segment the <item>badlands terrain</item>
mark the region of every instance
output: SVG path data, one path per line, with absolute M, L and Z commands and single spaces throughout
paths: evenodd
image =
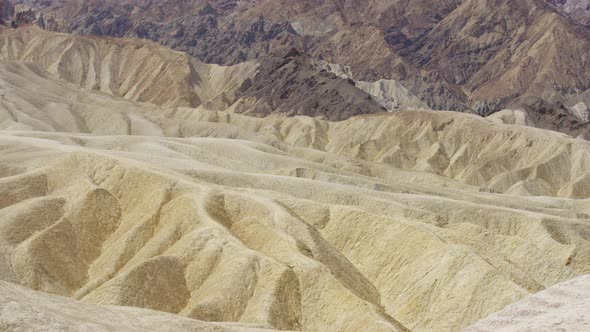
M 315 118 L 297 98 L 271 98 L 255 80 L 266 64 L 254 60 L 230 66 L 211 65 L 145 40 L 61 34 L 26 25 L 18 29 L 0 28 L 0 321 L 0 329 L 10 331 L 166 331 L 238 331 L 263 329 L 322 331 L 459 331 L 529 296 L 559 284 L 590 273 L 590 142 L 563 134 L 527 126 L 523 113 L 506 111 L 486 118 L 471 114 L 416 109 L 392 113 L 374 96 L 333 72 L 310 70 L 315 66 L 327 66 L 290 49 L 275 56 L 281 68 L 292 65 L 288 72 L 268 71 L 289 80 L 316 81 L 330 88 L 295 91 L 317 91 L 317 112 L 324 105 L 329 113 Z M 487 331 L 491 323 L 482 322 L 473 329 Z M 273 103 L 278 99 L 287 105 L 283 111 Z M 365 114 L 343 114 L 356 107 Z M 409 94 L 402 99 L 418 103 Z
M 48 30 L 80 34 L 144 38 L 190 54 L 204 62 L 228 65 L 251 60 L 262 60 L 280 49 L 293 47 L 317 59 L 349 68 L 353 79 L 363 81 L 395 80 L 433 109 L 476 112 L 485 115 L 508 107 L 519 106 L 525 97 L 538 97 L 551 104 L 561 102 L 567 109 L 581 103 L 590 108 L 590 0 L 287 0 L 68 0 L 1 0 L 13 4 L 16 12 L 15 25 L 34 22 Z M 569 123 L 560 126 L 572 127 Z

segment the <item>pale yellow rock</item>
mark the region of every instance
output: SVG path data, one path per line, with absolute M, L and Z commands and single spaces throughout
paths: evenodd
M 120 39 L 94 36 L 84 37 L 50 32 L 42 30 L 33 25 L 17 29 L 9 29 L 0 25 L 0 60 L 15 60 L 33 63 L 46 70 L 53 75 L 82 88 L 96 90 L 111 95 L 135 101 L 147 102 L 165 106 L 204 106 L 218 108 L 228 107 L 235 99 L 235 93 L 245 79 L 254 75 L 258 65 L 254 62 L 247 62 L 233 66 L 222 66 L 211 64 L 205 64 L 181 52 L 176 52 L 149 41 L 134 39 Z
M 178 313 L 203 320 L 255 323 L 271 328 L 322 330 L 333 328 L 355 330 L 368 326 L 374 329 L 395 330 L 394 318 L 413 330 L 454 330 L 468 325 L 532 292 L 589 271 L 588 208 L 579 201 L 555 198 L 531 198 L 488 193 L 433 174 L 431 183 L 415 182 L 422 174 L 318 151 L 221 138 L 170 138 L 22 132 L 3 132 L 1 137 L 3 174 L 0 197 L 12 197 L 1 211 L 0 234 L 13 279 L 28 286 L 56 294 L 71 296 L 92 303 L 137 306 Z
M 375 98 L 389 111 L 415 109 L 422 109 L 429 110 L 428 105 L 412 94 L 403 86 L 398 82 L 394 80 L 386 80 L 382 79 L 374 82 L 356 81 L 355 84 L 358 88 L 364 91 Z
M 495 113 L 486 117 L 486 119 L 494 123 L 503 124 L 508 124 L 524 126 L 534 126 L 532 122 L 528 117 L 525 111 L 518 109 L 514 110 L 510 109 L 506 109 Z

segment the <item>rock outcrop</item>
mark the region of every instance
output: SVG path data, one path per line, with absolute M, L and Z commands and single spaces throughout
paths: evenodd
M 557 331 L 586 331 L 590 326 L 590 275 L 585 275 L 551 287 L 537 294 L 528 297 L 516 303 L 509 306 L 503 310 L 488 317 L 463 331 L 467 332 L 478 332 L 521 331 L 525 332 L 542 331 L 552 332 Z
M 547 0 L 547 2 L 555 6 L 562 11 L 581 24 L 587 26 L 585 27 L 590 27 L 590 0 Z

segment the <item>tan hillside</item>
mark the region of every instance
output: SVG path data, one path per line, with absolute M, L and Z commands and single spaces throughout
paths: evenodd
M 249 326 L 229 323 L 207 323 L 150 310 L 125 307 L 97 306 L 79 302 L 74 300 L 39 292 L 7 282 L 0 281 L 0 329 L 5 332 L 28 331 L 60 332 L 67 331 L 85 331 L 142 332 L 150 331 L 157 332 L 257 332 L 269 331 Z
M 264 139 L 274 145 L 284 143 L 299 147 L 311 148 L 350 158 L 379 163 L 397 168 L 441 175 L 466 184 L 478 186 L 488 191 L 524 195 L 590 198 L 590 146 L 585 142 L 559 133 L 518 126 L 502 126 L 476 116 L 455 114 L 450 112 L 412 111 L 361 117 L 339 122 L 329 122 L 308 118 L 275 118 L 256 119 L 232 113 L 183 108 L 164 108 L 114 99 L 106 95 L 78 90 L 75 86 L 56 79 L 38 66 L 16 62 L 2 62 L 0 66 L 4 74 L 0 78 L 0 86 L 6 91 L 0 102 L 0 129 L 91 133 L 102 135 L 137 135 L 178 137 L 211 136 Z
M 170 50 L 159 45 L 145 40 L 85 37 L 48 32 L 32 25 L 18 29 L 9 29 L 0 26 L 0 59 L 35 63 L 53 75 L 86 89 L 98 90 L 105 93 L 134 101 L 146 102 L 166 106 L 198 106 L 203 105 L 219 108 L 227 107 L 237 99 L 236 92 L 244 81 L 256 73 L 257 63 L 250 62 L 228 67 L 202 63 L 183 53 Z
M 336 123 L 306 117 L 258 119 L 228 112 L 137 103 L 83 88 L 55 77 L 38 64 L 2 60 L 0 82 L 0 278 L 52 294 L 70 297 L 88 304 L 130 306 L 178 314 L 203 321 L 235 322 L 268 328 L 300 330 L 457 331 L 530 294 L 590 271 L 589 143 L 552 132 L 526 127 L 496 124 L 482 118 L 458 113 L 417 111 L 357 117 Z M 103 307 L 85 307 L 90 313 Z M 135 318 L 135 309 L 125 309 Z

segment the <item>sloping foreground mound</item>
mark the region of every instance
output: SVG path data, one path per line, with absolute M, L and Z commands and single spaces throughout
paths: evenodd
M 100 306 L 83 303 L 70 299 L 39 292 L 7 282 L 0 281 L 0 330 L 7 332 L 37 332 L 91 331 L 132 332 L 261 332 L 266 330 L 232 324 L 207 323 L 170 314 L 149 310 L 125 307 L 105 306 Z
M 531 293 L 590 271 L 588 201 L 489 194 L 442 177 L 400 170 L 392 167 L 288 145 L 222 138 L 165 138 L 142 136 L 102 136 L 5 131 L 0 138 L 0 239 L 3 261 L 2 277 L 35 289 L 98 304 L 134 306 L 175 313 L 206 321 L 234 321 L 281 329 L 403 331 L 397 320 L 410 329 L 452 331 L 467 326 Z
M 590 330 L 590 274 L 562 283 L 558 284 L 509 306 L 505 309 L 490 316 L 464 331 L 466 332 L 517 331 L 527 332 L 542 331 L 550 332 L 557 331 L 582 332 Z
M 134 101 L 147 102 L 165 106 L 188 106 L 211 105 L 211 107 L 226 107 L 235 100 L 235 94 L 245 79 L 254 75 L 258 65 L 252 61 L 229 67 L 205 64 L 192 58 L 184 53 L 173 51 L 150 41 L 135 39 L 122 39 L 90 36 L 86 37 L 48 32 L 30 25 L 19 29 L 10 29 L 0 26 L 0 60 L 15 60 L 33 63 L 46 70 L 53 75 L 82 88 L 97 90 L 104 93 Z

